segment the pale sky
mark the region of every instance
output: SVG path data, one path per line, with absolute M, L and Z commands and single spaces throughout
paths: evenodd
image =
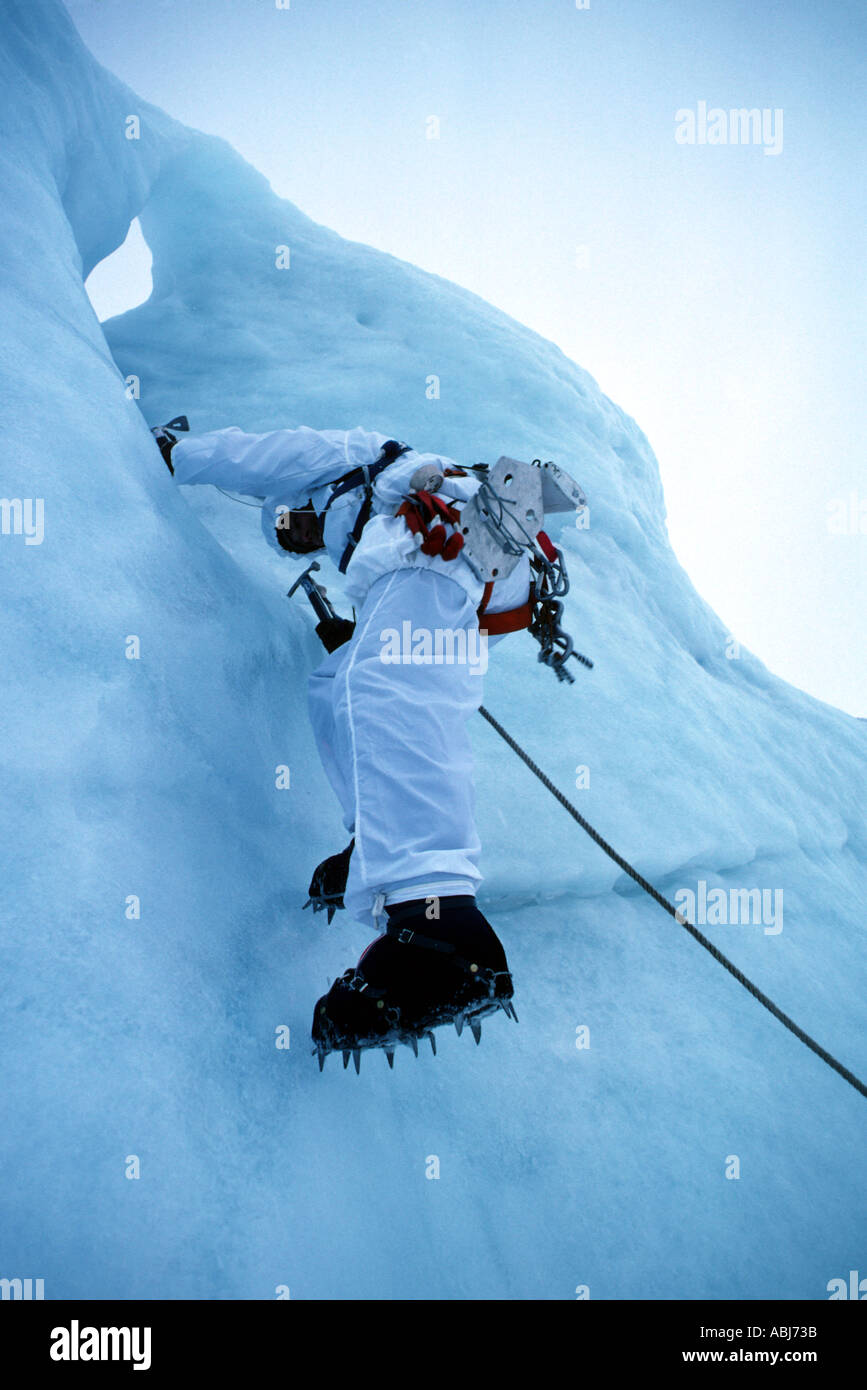
M 865 473 L 865 67 L 867 12 L 861 0 L 726 0 L 590 0 L 587 10 L 565 0 L 296 0 L 285 10 L 274 0 L 68 0 L 68 7 L 92 53 L 140 94 L 188 124 L 224 137 L 315 221 L 455 281 L 559 344 L 645 431 L 659 459 L 674 549 L 693 581 L 740 642 L 790 682 L 854 714 L 867 716 L 867 477 Z M 675 114 L 700 105 L 766 111 L 778 153 L 766 154 L 762 144 L 677 143 Z M 147 252 L 139 251 L 105 273 L 95 298 L 102 316 L 128 307 L 147 293 Z M 439 120 L 439 139 L 427 139 L 432 115 Z

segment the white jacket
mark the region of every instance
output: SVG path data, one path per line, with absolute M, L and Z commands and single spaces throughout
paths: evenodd
M 262 530 L 270 545 L 284 554 L 275 535 L 276 518 L 283 509 L 302 507 L 309 499 L 321 514 L 331 493 L 331 484 L 355 468 L 374 463 L 390 436 L 362 429 L 317 431 L 306 427 L 253 434 L 232 427 L 178 440 L 172 452 L 175 481 L 184 484 L 208 483 L 263 499 Z M 394 514 L 409 492 L 410 479 L 422 463 L 433 463 L 440 472 L 460 466 L 447 457 L 409 450 L 380 472 L 373 485 L 373 510 L 346 570 L 346 594 L 360 606 L 373 582 L 384 574 L 408 567 L 430 568 L 457 581 L 477 607 L 482 599 L 484 586 L 461 556 L 451 561 L 421 553 L 422 538 L 411 533 L 404 519 Z M 340 563 L 364 496 L 362 487 L 338 497 L 327 512 L 324 531 L 325 548 L 336 566 Z M 508 577 L 495 583 L 486 611 L 492 613 L 508 610 L 527 602 L 530 575 L 529 558 L 525 555 Z M 478 490 L 480 480 L 472 475 L 445 479 L 438 495 L 448 500 L 466 501 Z

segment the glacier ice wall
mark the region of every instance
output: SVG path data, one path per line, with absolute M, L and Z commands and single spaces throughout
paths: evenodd
M 309 615 L 282 598 L 298 569 L 262 547 L 256 513 L 208 490 L 177 490 L 156 455 L 146 425 L 186 409 L 194 427 L 367 424 L 467 461 L 549 456 L 579 476 L 591 500 L 590 530 L 559 528 L 573 580 L 568 623 L 597 666 L 567 690 L 536 666 L 529 640 L 518 636 L 494 651 L 486 700 L 593 822 L 659 887 L 782 888 L 784 927 L 719 926 L 719 946 L 850 1067 L 865 1072 L 865 725 L 781 683 L 731 637 L 691 586 L 668 545 L 658 467 L 641 430 L 556 348 L 466 291 L 312 223 L 223 142 L 179 126 L 94 63 L 55 0 L 7 0 L 0 51 L 3 286 L 0 290 L 4 495 L 44 505 L 44 538 L 0 535 L 3 582 L 3 958 L 0 1276 L 45 1277 L 47 1297 L 271 1297 L 285 1283 L 296 1297 L 570 1298 L 585 1283 L 594 1297 L 816 1297 L 863 1256 L 863 1102 L 765 1013 L 591 845 L 480 722 L 475 745 L 486 904 L 510 950 L 522 1025 L 491 1025 L 481 1048 L 449 1037 L 433 1058 L 319 1075 L 305 1045 L 312 1000 L 366 941 L 359 925 L 324 926 L 299 910 L 312 863 L 336 846 L 340 823 L 306 731 L 304 680 L 318 653 Z M 154 256 L 152 299 L 100 329 L 82 284 L 91 267 L 120 244 L 137 214 Z M 728 1156 L 739 1156 L 741 1179 L 724 1179 Z M 290 789 L 274 788 L 279 765 L 291 767 Z M 277 246 L 290 247 L 289 270 L 276 268 Z M 578 1026 L 590 1028 L 590 1048 L 575 1048 Z

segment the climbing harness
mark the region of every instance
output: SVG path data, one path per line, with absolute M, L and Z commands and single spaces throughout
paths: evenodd
M 573 640 L 560 624 L 563 608 L 562 598 L 569 592 L 569 582 L 562 554 L 542 530 L 536 535 L 531 556 L 531 566 L 534 571 L 528 601 L 518 608 L 488 615 L 486 609 L 493 590 L 493 581 L 487 582 L 478 612 L 480 630 L 495 636 L 526 629 L 540 645 L 538 660 L 553 669 L 559 681 L 574 683 L 574 677 L 565 664 L 570 655 L 590 670 L 594 666 L 591 660 L 575 650 Z
M 486 585 L 478 612 L 480 628 L 492 637 L 526 628 L 540 647 L 538 660 L 552 669 L 559 681 L 575 682 L 566 663 L 571 656 L 590 670 L 593 661 L 575 650 L 573 640 L 562 627 L 563 601 L 570 588 L 563 554 L 540 527 L 546 511 L 554 512 L 587 506 L 583 492 L 567 473 L 535 458 L 531 466 L 503 456 L 481 481 L 478 492 L 460 516 L 468 543 L 465 554 L 469 564 Z M 486 613 L 496 579 L 506 577 L 524 552 L 529 552 L 533 574 L 528 602 L 515 609 L 490 615 Z

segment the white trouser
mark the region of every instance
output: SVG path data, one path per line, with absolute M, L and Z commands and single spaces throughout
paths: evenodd
M 362 607 L 352 641 L 329 655 L 309 679 L 310 716 L 323 765 L 342 806 L 346 830 L 356 836 L 345 897 L 346 910 L 367 925 L 383 904 L 423 897 L 474 893 L 481 876 L 477 867 L 481 847 L 475 827 L 471 747 L 467 722 L 482 702 L 484 662 L 478 662 L 478 622 L 474 605 L 461 584 L 430 570 L 402 569 L 383 576 L 372 585 Z M 384 654 L 394 654 L 394 633 L 406 635 L 410 624 L 414 639 L 427 631 L 436 650 L 435 633 L 465 634 L 469 659 L 442 660 L 383 661 Z

